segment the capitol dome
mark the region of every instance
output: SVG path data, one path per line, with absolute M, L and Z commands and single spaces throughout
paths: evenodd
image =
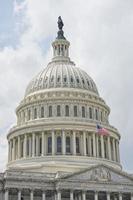
M 53 58 L 41 72 L 31 80 L 26 90 L 25 95 L 16 110 L 17 120 L 17 125 L 11 128 L 7 136 L 9 148 L 7 169 L 22 169 L 27 171 L 31 171 L 51 173 L 55 173 L 62 170 L 65 173 L 70 173 L 78 171 L 97 164 L 104 164 L 117 169 L 121 169 L 119 150 L 119 145 L 120 135 L 116 128 L 110 125 L 109 120 L 110 109 L 108 106 L 99 94 L 96 86 L 91 77 L 83 70 L 75 66 L 74 62 L 72 62 L 69 56 L 69 49 L 70 43 L 65 39 L 62 27 L 59 26 L 57 37 L 52 44 L 53 50 Z M 106 135 L 98 134 L 97 129 L 97 125 L 105 128 L 110 133 Z
M 56 88 L 74 88 L 78 89 L 87 90 L 98 95 L 97 87 L 91 77 L 84 71 L 76 67 L 74 63 L 72 62 L 50 62 L 47 67 L 40 72 L 29 84 L 26 90 L 26 96 L 32 94 L 30 93 L 38 92 L 45 89 Z

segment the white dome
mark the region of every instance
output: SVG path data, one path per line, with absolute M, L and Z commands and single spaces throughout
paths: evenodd
M 103 99 L 99 96 L 97 88 L 94 82 L 86 72 L 77 67 L 69 58 L 69 46 L 70 44 L 63 35 L 63 30 L 58 30 L 58 36 L 52 44 L 53 48 L 53 57 L 51 62 L 36 76 L 33 79 L 29 84 L 26 90 L 25 96 L 19 105 L 16 110 L 17 118 L 17 125 L 10 130 L 8 135 L 9 149 L 10 150 L 9 157 L 8 168 L 14 168 L 32 171 L 56 173 L 57 171 L 74 172 L 93 165 L 106 163 L 105 164 L 119 169 L 121 168 L 119 154 L 119 144 L 120 136 L 117 130 L 109 124 L 108 118 L 110 110 Z M 102 137 L 102 135 L 97 134 L 96 124 L 99 124 L 104 127 L 109 131 L 109 136 Z
M 47 67 L 41 71 L 38 75 L 33 78 L 33 79 L 29 84 L 26 90 L 26 96 L 34 92 L 41 90 L 52 88 L 76 88 L 80 89 L 89 90 L 89 91 L 97 94 L 98 96 L 98 91 L 96 86 L 94 82 L 90 76 L 84 71 L 78 68 L 71 62 L 61 62 L 55 63 L 57 62 L 50 62 Z

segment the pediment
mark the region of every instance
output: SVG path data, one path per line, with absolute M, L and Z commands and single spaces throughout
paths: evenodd
M 108 182 L 123 183 L 128 183 L 133 184 L 133 177 L 132 177 L 128 174 L 120 170 L 115 169 L 104 165 L 97 165 L 76 173 L 70 175 L 65 177 L 64 178 L 68 180 L 75 181 L 81 181 L 86 182 L 90 181 L 95 182 Z

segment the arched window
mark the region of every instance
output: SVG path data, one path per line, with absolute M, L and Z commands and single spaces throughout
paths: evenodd
M 62 151 L 62 144 L 61 137 L 59 135 L 57 138 L 57 153 L 61 153 Z
M 97 121 L 98 119 L 98 110 L 96 108 L 95 113 L 95 117 Z
M 65 107 L 65 116 L 69 116 L 69 106 L 67 104 Z
M 44 107 L 41 107 L 41 118 L 44 118 Z
M 51 154 L 52 152 L 52 137 L 48 137 L 48 154 Z
M 76 153 L 80 154 L 78 153 L 80 153 L 80 148 L 79 137 L 76 137 Z
M 74 106 L 74 117 L 77 117 L 77 106 Z
M 93 108 L 89 107 L 89 118 L 92 119 L 92 109 Z
M 61 79 L 59 75 L 57 78 L 57 82 L 60 82 Z
M 79 78 L 77 76 L 76 80 L 78 84 L 79 82 Z
M 71 153 L 70 142 L 70 137 L 68 135 L 66 138 L 66 153 Z
M 64 82 L 67 82 L 67 78 L 68 77 L 64 76 Z
M 61 110 L 60 105 L 57 105 L 57 116 L 61 116 Z
M 37 108 L 34 108 L 34 119 L 38 118 L 37 117 Z
M 49 117 L 52 117 L 52 106 L 49 106 Z
M 82 117 L 85 118 L 85 108 L 86 107 L 82 106 Z
M 71 75 L 71 83 L 73 83 L 73 77 Z
M 32 119 L 31 118 L 31 110 L 28 110 L 28 120 Z

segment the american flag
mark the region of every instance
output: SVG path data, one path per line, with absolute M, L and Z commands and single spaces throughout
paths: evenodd
M 102 136 L 107 135 L 105 136 L 109 135 L 109 134 L 108 130 L 102 127 L 101 125 L 97 124 L 97 133 L 100 135 L 104 135 Z

